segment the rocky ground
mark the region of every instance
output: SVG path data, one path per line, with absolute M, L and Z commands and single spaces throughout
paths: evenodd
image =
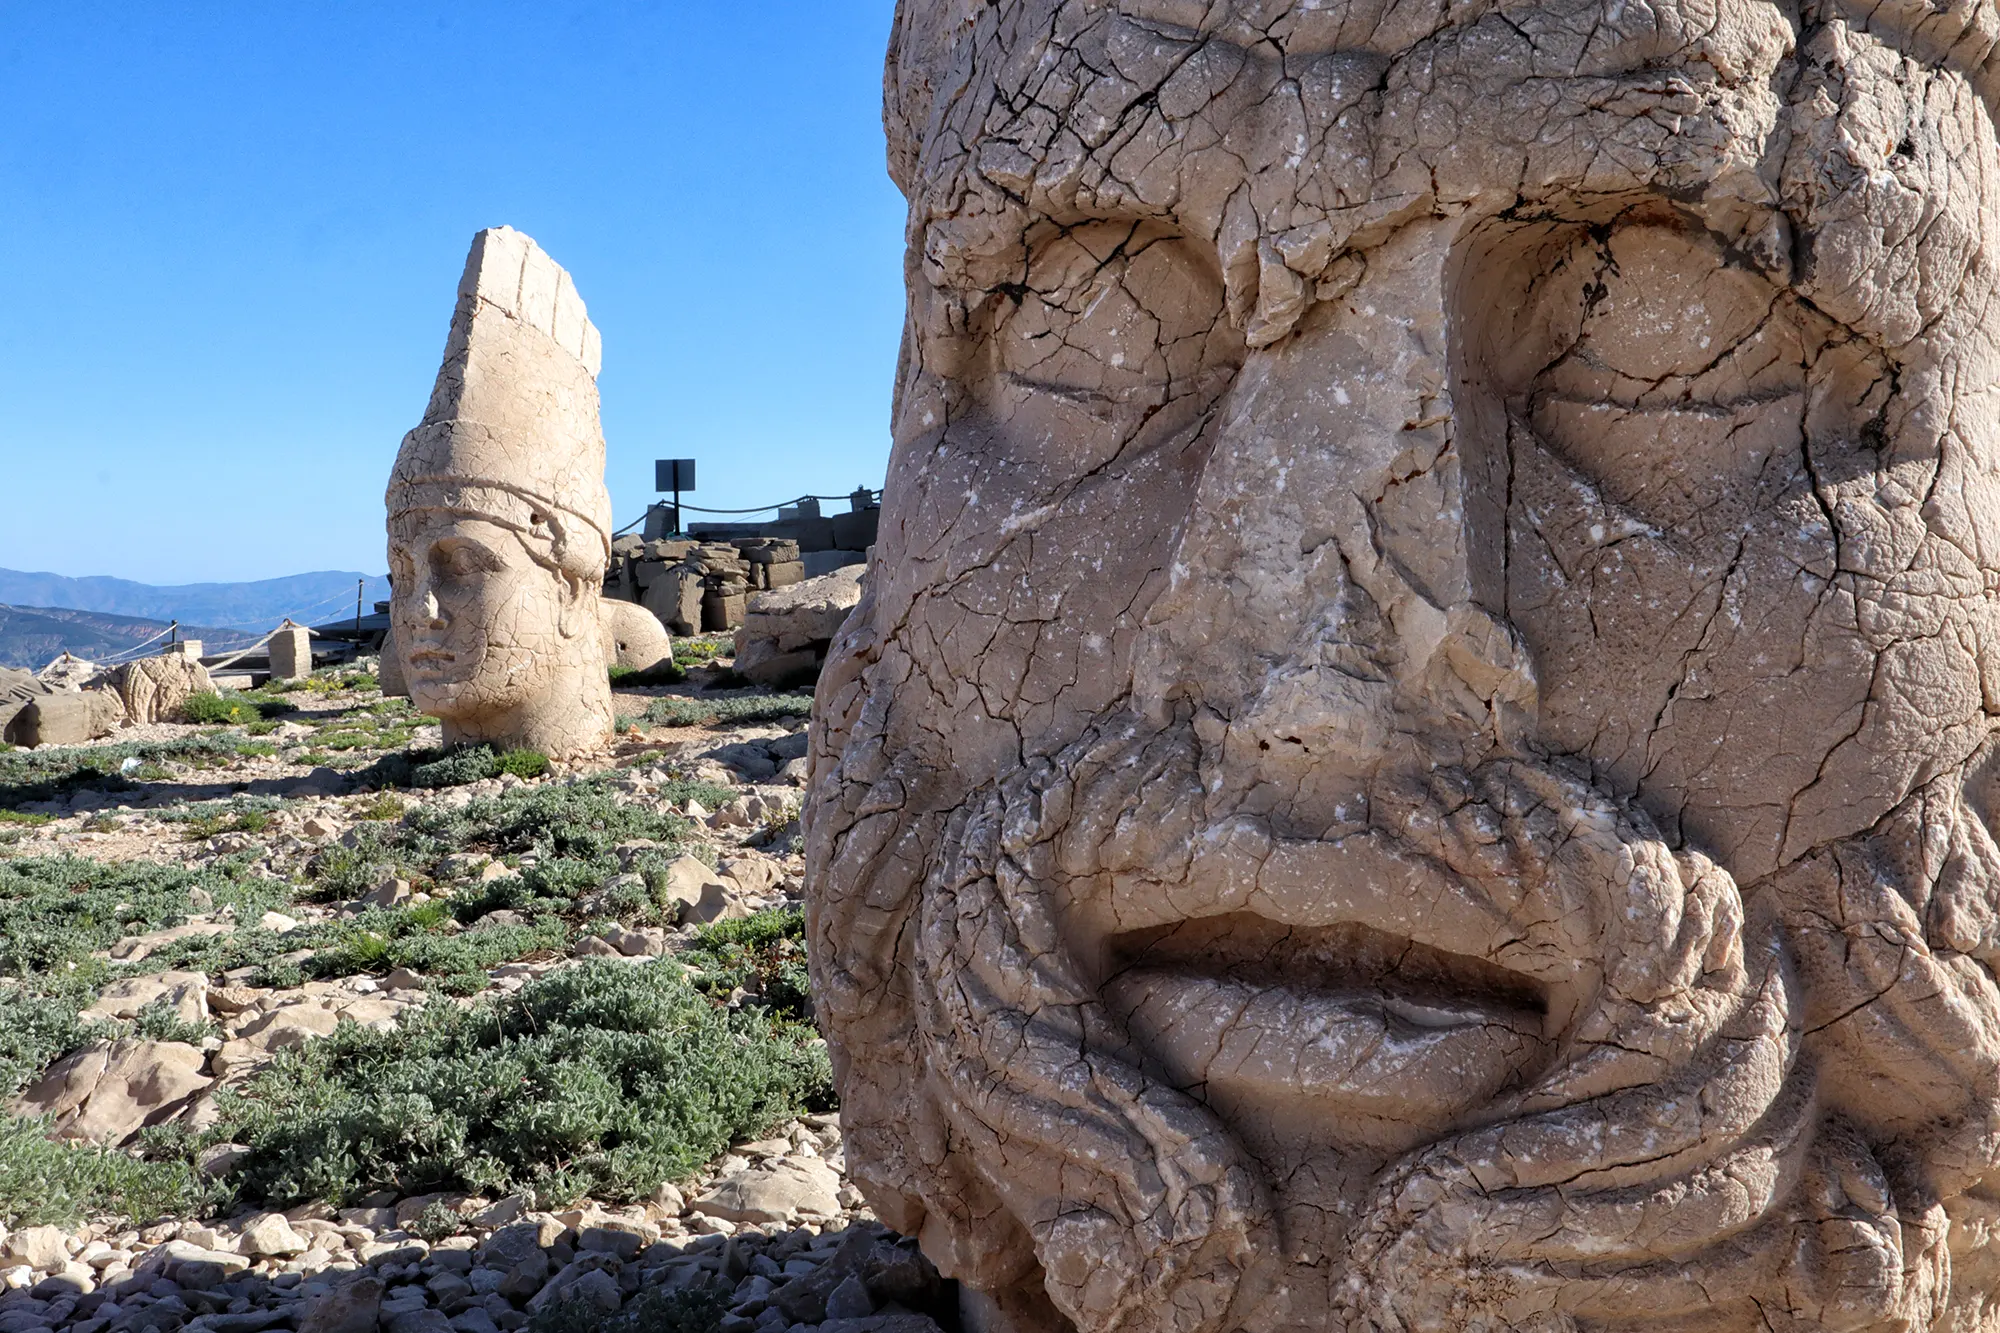
M 567 769 L 527 754 L 438 754 L 436 731 L 356 669 L 213 702 L 223 725 L 162 724 L 68 751 L 0 753 L 0 1063 L 15 1092 L 0 1153 L 0 1332 L 173 1330 L 433 1333 L 597 1327 L 917 1333 L 955 1324 L 952 1294 L 912 1246 L 879 1227 L 844 1177 L 840 1130 L 804 984 L 797 815 L 804 778 L 805 696 L 744 689 L 715 642 L 683 644 L 684 682 L 616 690 L 622 731 L 612 755 Z

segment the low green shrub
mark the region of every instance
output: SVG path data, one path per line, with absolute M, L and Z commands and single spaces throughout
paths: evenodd
M 170 1002 L 161 999 L 141 1009 L 133 1020 L 133 1035 L 152 1041 L 169 1042 L 182 1042 L 197 1046 L 208 1037 L 218 1035 L 215 1024 L 183 1019 Z
M 438 788 L 463 785 L 499 775 L 499 757 L 490 745 L 466 745 L 420 761 L 419 755 L 431 752 L 414 752 L 409 756 L 412 764 L 407 785 L 422 788 Z
M 316 952 L 301 968 L 307 976 L 330 977 L 369 972 L 382 973 L 400 967 L 435 978 L 444 989 L 457 994 L 471 994 L 488 985 L 487 969 L 509 962 L 561 950 L 569 943 L 570 930 L 558 916 L 544 916 L 529 924 L 476 927 L 453 934 L 440 929 L 448 913 L 441 903 L 426 920 L 414 908 L 398 914 L 368 913 L 346 928 L 332 945 Z
M 500 774 L 517 776 L 525 779 L 545 776 L 550 770 L 550 761 L 546 755 L 534 749 L 518 748 L 503 753 L 498 757 L 497 766 Z
M 710 698 L 696 698 L 685 696 L 666 696 L 654 700 L 645 714 L 647 721 L 660 725 L 693 726 L 716 724 L 749 724 L 810 716 L 812 704 L 811 693 L 788 693 Z
M 363 821 L 379 821 L 400 819 L 405 809 L 403 801 L 396 797 L 387 793 L 383 793 L 356 812 L 356 818 Z
M 636 668 L 611 665 L 607 672 L 610 683 L 614 686 L 632 688 L 667 686 L 681 683 L 687 679 L 686 671 L 670 659 L 647 668 Z
M 13 1097 L 53 1061 L 106 1033 L 107 1029 L 79 1020 L 79 1011 L 90 1003 L 95 993 L 88 981 L 71 973 L 56 976 L 0 982 L 0 1102 Z
M 377 677 L 368 672 L 331 670 L 316 673 L 300 679 L 277 683 L 267 687 L 285 693 L 302 692 L 323 695 L 352 691 L 365 691 L 379 689 Z
M 181 826 L 184 836 L 190 841 L 200 841 L 228 832 L 256 833 L 264 831 L 270 824 L 270 812 L 263 809 L 225 809 L 193 810 L 185 812 L 177 821 Z
M 830 1073 L 824 1048 L 806 1027 L 774 1021 L 760 1009 L 727 1010 L 697 993 L 674 966 L 588 963 L 544 977 L 510 996 L 470 1006 L 435 1000 L 385 1034 L 351 1024 L 280 1057 L 236 1094 L 223 1095 L 218 1134 L 251 1147 L 234 1176 L 243 1196 L 275 1202 L 319 1198 L 339 1204 L 382 1188 L 405 1194 L 453 1189 L 499 1194 L 526 1189 L 545 1205 L 589 1195 L 609 1200 L 645 1197 L 665 1181 L 684 1178 L 726 1146 L 813 1107 L 830 1105 Z
M 803 913 L 795 909 L 769 909 L 738 920 L 721 921 L 701 927 L 678 961 L 695 969 L 694 986 L 715 998 L 726 997 L 740 987 L 749 992 L 775 1016 L 791 1022 L 810 1023 L 813 1015 L 804 941 L 805 925 Z
M 411 1233 L 430 1244 L 434 1245 L 462 1231 L 464 1227 L 464 1221 L 456 1211 L 441 1201 L 434 1201 L 425 1207 L 407 1228 Z
M 31 827 L 45 825 L 54 821 L 54 815 L 42 813 L 30 813 L 0 808 L 0 824 L 13 824 Z
M 129 791 L 135 781 L 155 781 L 171 776 L 162 763 L 170 761 L 200 768 L 223 765 L 235 761 L 245 740 L 225 731 L 161 741 L 123 742 L 103 746 L 47 748 L 0 754 L 0 808 L 58 799 L 81 789 Z M 136 761 L 132 771 L 126 771 L 126 761 Z
M 262 720 L 262 715 L 255 702 L 211 692 L 192 694 L 180 705 L 179 716 L 182 722 L 204 725 L 238 725 Z
M 146 1162 L 117 1149 L 70 1145 L 50 1139 L 44 1121 L 13 1115 L 0 1115 L 0 1224 L 13 1228 L 35 1225 L 71 1225 L 88 1215 L 113 1214 L 141 1224 L 163 1216 L 195 1211 L 204 1195 L 186 1161 Z
M 676 639 L 673 646 L 673 655 L 676 663 L 684 667 L 704 664 L 711 661 L 720 653 L 733 652 L 734 640 L 732 635 L 699 636 Z
M 203 889 L 216 909 L 232 905 L 239 920 L 253 920 L 290 897 L 282 883 L 252 875 L 240 864 L 221 863 L 198 871 L 143 861 L 101 862 L 65 856 L 0 861 L 0 971 L 16 976 L 89 963 L 91 952 L 104 949 L 122 937 L 180 924 L 195 910 L 190 893 Z

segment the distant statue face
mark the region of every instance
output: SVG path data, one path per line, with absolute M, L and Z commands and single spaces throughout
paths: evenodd
M 392 623 L 413 705 L 445 723 L 447 742 L 514 735 L 530 724 L 521 714 L 543 711 L 550 695 L 588 700 L 590 676 L 603 676 L 594 595 L 530 556 L 521 536 L 506 526 L 431 509 L 400 515 L 391 521 Z
M 849 1162 L 879 1210 L 1019 1324 L 1096 1330 L 1977 1327 L 2000 1135 L 2000 850 L 1990 829 L 2000 685 L 2000 388 L 1992 311 L 2000 187 L 1989 75 L 1945 27 L 1992 21 L 1990 8 L 1925 18 L 1935 31 L 1761 5 L 1513 5 L 1449 13 L 1363 3 L 910 3 L 890 68 L 891 155 L 911 201 L 910 312 L 883 529 L 869 588 L 823 677 L 809 851 L 817 981 L 841 1080 Z

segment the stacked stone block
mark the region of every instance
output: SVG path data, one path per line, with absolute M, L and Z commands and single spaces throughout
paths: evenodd
M 747 597 L 755 592 L 787 587 L 802 581 L 806 573 L 796 540 L 742 537 L 733 541 L 645 540 L 629 535 L 614 541 L 605 595 L 643 604 L 674 634 L 731 631 L 743 623 Z

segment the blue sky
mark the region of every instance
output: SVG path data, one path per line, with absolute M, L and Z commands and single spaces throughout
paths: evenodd
M 445 338 L 458 274 L 473 232 L 503 222 L 530 233 L 572 274 L 604 338 L 602 396 L 613 506 L 621 523 L 642 512 L 657 456 L 700 460 L 700 503 L 729 508 L 882 482 L 901 308 L 901 201 L 883 171 L 880 68 L 893 0 L 766 0 L 762 3 L 286 3 L 15 0 L 0 31 L 0 241 L 8 278 L 0 331 L 0 566 L 165 583 L 266 578 L 314 569 L 383 569 L 382 490 L 399 438 L 420 418 Z

